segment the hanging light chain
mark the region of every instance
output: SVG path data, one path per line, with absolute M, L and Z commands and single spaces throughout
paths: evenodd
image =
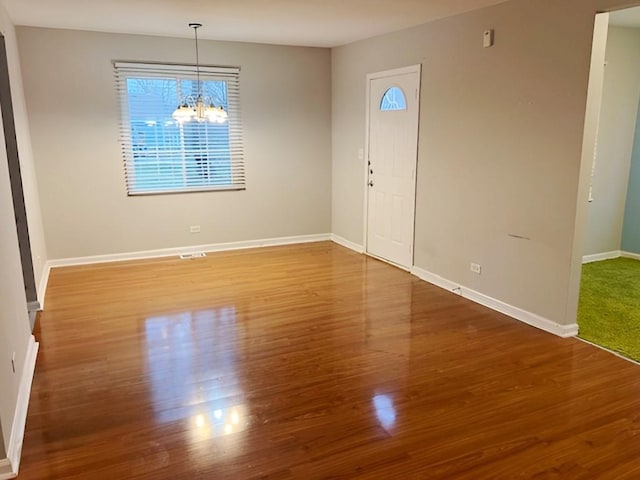
M 188 26 L 194 29 L 195 38 L 196 60 L 197 99 L 193 105 L 187 99 L 179 104 L 178 108 L 173 113 L 172 117 L 180 123 L 193 120 L 200 122 L 207 120 L 216 123 L 224 123 L 228 120 L 228 115 L 226 111 L 222 106 L 215 107 L 213 100 L 206 104 L 203 92 L 203 86 L 200 77 L 199 46 L 198 43 L 198 29 L 203 25 L 199 23 L 190 23 Z
M 192 23 L 188 25 L 194 29 L 195 38 L 196 60 L 197 87 L 198 91 L 198 96 L 202 98 L 202 86 L 200 80 L 200 73 L 199 56 L 198 33 L 198 29 L 203 25 L 198 23 Z

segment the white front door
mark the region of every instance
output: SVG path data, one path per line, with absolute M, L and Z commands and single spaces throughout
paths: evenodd
M 369 91 L 367 197 L 367 253 L 408 269 L 413 265 L 413 249 L 416 179 L 419 109 L 420 65 L 367 76 Z

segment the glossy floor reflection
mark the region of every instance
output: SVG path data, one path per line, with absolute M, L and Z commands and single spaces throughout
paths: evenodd
M 380 425 L 388 431 L 395 425 L 396 416 L 396 412 L 394 407 L 392 398 L 387 395 L 375 395 L 373 398 L 373 402 Z
M 210 410 L 220 412 L 227 409 L 225 404 L 220 402 L 221 398 L 239 398 L 244 395 L 236 379 L 236 331 L 237 325 L 234 307 L 223 307 L 219 309 L 152 317 L 145 320 L 145 330 L 147 361 L 147 372 L 146 377 L 150 379 L 151 397 L 156 420 L 165 423 L 183 419 L 186 411 L 188 417 L 192 417 L 191 410 L 202 410 L 196 415 L 204 415 Z M 203 383 L 200 375 L 204 368 L 207 378 L 213 377 L 213 382 Z M 213 342 L 219 348 L 210 348 Z
M 362 478 L 391 479 L 640 478 L 640 368 L 576 340 L 562 340 L 474 304 L 383 263 L 325 243 L 213 254 L 198 260 L 166 259 L 55 269 L 51 275 L 45 310 L 39 317 L 36 334 L 41 346 L 33 385 L 20 479 L 269 479 Z

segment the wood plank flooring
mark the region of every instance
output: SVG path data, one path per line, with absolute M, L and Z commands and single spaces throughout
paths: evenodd
M 554 337 L 421 281 L 407 273 L 327 242 L 313 244 L 212 254 L 197 260 L 166 259 L 53 269 L 44 310 L 35 329 L 40 348 L 30 404 L 19 479 L 351 479 L 640 479 L 640 367 L 579 341 Z

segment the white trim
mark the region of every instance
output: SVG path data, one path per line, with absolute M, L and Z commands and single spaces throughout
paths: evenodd
M 421 73 L 422 64 L 415 64 L 409 66 L 388 70 L 367 74 L 367 82 L 371 81 L 369 80 L 384 78 L 399 75 L 414 73 Z
M 415 64 L 409 66 L 367 74 L 366 79 L 365 143 L 364 168 L 364 197 L 363 228 L 363 253 L 369 254 L 368 247 L 368 223 L 369 201 L 369 162 L 370 150 L 369 146 L 370 142 L 371 88 L 371 81 L 377 79 L 385 78 L 399 75 L 417 73 L 419 77 L 417 89 L 417 113 L 418 119 L 417 126 L 418 130 L 416 138 L 416 154 L 413 179 L 413 222 L 411 238 L 411 264 L 414 261 L 415 233 L 415 217 L 417 193 L 417 185 L 419 142 L 420 116 L 420 101 L 422 78 L 422 64 Z M 410 270 L 412 264 L 402 267 L 403 269 Z
M 365 250 L 364 251 L 364 246 L 357 244 L 335 234 L 331 234 L 331 241 L 337 244 L 354 251 L 358 253 L 363 254 Z
M 564 338 L 576 336 L 578 332 L 578 325 L 574 323 L 569 325 L 562 325 L 535 314 L 505 303 L 481 293 L 460 285 L 430 272 L 414 266 L 411 271 L 412 274 L 425 281 L 439 287 L 457 294 L 474 302 L 509 316 L 513 318 L 545 331 Z
M 192 246 L 161 249 L 113 254 L 50 260 L 48 263 L 50 268 L 68 266 L 74 266 L 101 263 L 143 259 L 147 259 L 197 253 L 200 252 L 214 252 L 266 247 L 327 241 L 331 241 L 331 234 L 315 234 L 313 235 L 307 235 L 266 239 Z
M 9 443 L 7 450 L 7 462 L 9 465 L 12 473 L 7 476 L 1 478 L 15 478 L 19 470 L 21 453 L 24 437 L 30 395 L 33 377 L 35 371 L 36 361 L 39 344 L 35 341 L 35 337 L 31 336 L 30 338 L 19 388 L 14 417 Z
M 616 251 L 606 252 L 590 255 L 585 255 L 583 258 L 583 264 L 612 259 L 621 258 L 628 258 L 633 259 L 640 260 L 640 254 L 636 253 L 629 252 L 617 250 Z
M 585 264 L 600 261 L 618 258 L 622 255 L 620 249 L 615 251 L 606 252 L 595 254 L 587 255 L 583 256 L 582 264 Z
M 364 177 L 363 181 L 364 189 L 364 196 L 363 227 L 363 253 L 368 251 L 368 231 L 369 195 L 369 175 L 370 167 L 369 160 L 370 150 L 369 146 L 370 142 L 370 106 L 371 84 L 370 76 L 367 74 L 366 83 L 366 94 L 365 133 L 364 163 L 363 167 Z
M 120 61 L 113 61 L 114 67 L 123 70 L 134 70 L 137 72 L 145 72 L 166 74 L 166 72 L 174 72 L 196 74 L 196 64 L 183 65 L 185 64 L 177 64 L 155 63 L 151 62 L 147 63 Z M 240 67 L 230 67 L 203 65 L 199 65 L 198 67 L 201 74 L 220 74 L 224 75 L 237 74 L 240 72 Z
M 622 251 L 621 253 L 620 251 L 620 256 L 624 258 L 628 258 L 633 259 L 640 260 L 640 254 L 629 252 Z
M 16 478 L 17 474 L 12 471 L 11 464 L 8 459 L 3 459 L 1 460 L 0 461 L 0 480 L 7 480 L 11 479 Z
M 46 291 L 48 284 L 51 268 L 50 261 L 47 261 L 44 266 L 42 274 L 40 279 L 39 286 L 37 293 L 38 301 L 40 305 L 40 309 L 44 310 L 45 301 L 46 295 Z
M 568 267 L 568 288 L 563 295 L 565 299 L 565 307 L 563 316 L 566 321 L 576 321 L 577 317 L 581 283 L 582 263 L 583 251 L 587 236 L 587 227 L 590 207 L 589 198 L 589 188 L 593 164 L 594 153 L 597 139 L 596 134 L 598 118 L 602 105 L 602 90 L 605 73 L 604 68 L 609 21 L 607 13 L 595 13 L 592 17 L 592 37 L 589 70 L 587 74 L 588 80 L 588 86 L 584 110 L 583 123 L 574 125 L 582 130 L 582 142 L 578 174 L 578 183 L 576 191 L 574 215 L 571 219 L 571 230 L 572 234 L 571 249 Z

